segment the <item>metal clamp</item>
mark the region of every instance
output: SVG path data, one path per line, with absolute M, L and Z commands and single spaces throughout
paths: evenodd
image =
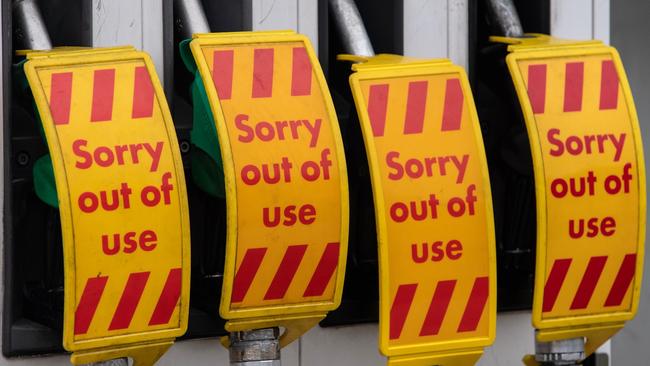
M 585 338 L 572 338 L 568 339 L 548 342 L 542 342 L 536 341 L 535 346 L 535 360 L 543 364 L 559 366 L 578 365 L 584 359 L 585 353 Z
M 280 344 L 279 340 L 280 332 L 278 327 L 245 331 L 238 331 L 230 333 L 230 366 L 281 366 L 281 361 Z

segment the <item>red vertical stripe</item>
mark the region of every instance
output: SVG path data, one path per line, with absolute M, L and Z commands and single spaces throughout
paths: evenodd
M 181 268 L 174 268 L 170 270 L 161 294 L 159 298 L 149 323 L 149 325 L 153 325 L 168 324 L 180 298 L 182 281 L 182 272 Z
M 418 284 L 405 284 L 399 286 L 391 307 L 390 318 L 390 323 L 389 338 L 391 340 L 400 338 L 402 330 L 409 312 Z
M 124 290 L 112 319 L 109 330 L 116 330 L 128 328 L 138 305 L 150 274 L 150 272 L 139 272 L 137 273 L 131 273 L 128 279 Z
M 218 50 L 213 52 L 213 64 L 212 77 L 219 99 L 224 100 L 230 99 L 232 96 L 233 72 L 234 51 L 232 50 Z
M 291 96 L 300 96 L 311 95 L 312 73 L 312 65 L 305 47 L 298 47 L 293 49 L 292 70 L 292 75 Z
M 328 243 L 312 277 L 303 295 L 305 297 L 318 296 L 322 296 L 334 273 L 338 265 L 340 245 L 337 241 L 336 243 Z
M 64 73 L 52 73 L 51 78 L 50 109 L 52 115 L 53 121 L 55 125 L 65 124 L 69 124 L 71 102 L 72 80 L 73 75 L 72 72 L 66 72 Z
M 94 72 L 93 89 L 93 95 L 91 117 L 91 122 L 108 121 L 112 119 L 112 115 L 114 92 L 115 69 L 106 69 L 102 70 L 97 70 Z
M 456 284 L 456 280 L 447 280 L 438 282 L 422 327 L 419 334 L 421 336 L 437 335 L 439 331 L 445 316 Z
M 253 281 L 265 255 L 267 248 L 253 248 L 247 250 L 234 278 L 231 303 L 237 303 L 243 301 Z
M 274 48 L 268 48 L 264 49 L 254 49 L 254 66 L 253 75 L 252 94 L 252 98 L 263 98 L 272 96 L 274 60 Z
M 386 123 L 387 105 L 389 89 L 389 84 L 378 84 L 376 85 L 371 85 L 369 89 L 368 112 L 369 117 L 372 130 L 375 137 L 384 135 L 385 123 Z
M 463 107 L 464 97 L 459 79 L 455 78 L 456 79 L 448 79 L 446 85 L 445 101 L 441 131 L 454 131 L 460 129 Z
M 591 257 L 577 291 L 570 307 L 571 310 L 587 308 L 599 279 L 603 270 L 608 257 L 606 256 L 598 256 L 594 257 Z
M 78 304 L 75 312 L 74 333 L 75 335 L 88 333 L 87 332 L 105 288 L 108 278 L 106 275 L 101 277 L 94 277 L 87 280 L 84 290 Z
M 566 64 L 564 96 L 564 112 L 582 111 L 582 102 L 584 78 L 584 62 L 571 62 Z
M 135 73 L 132 118 L 146 118 L 151 117 L 153 113 L 154 95 L 154 90 L 151 79 L 145 66 L 135 67 Z
M 264 300 L 273 300 L 282 299 L 285 295 L 295 275 L 307 249 L 307 245 L 294 245 L 288 247 L 286 251 L 279 267 L 265 295 Z
M 568 259 L 559 259 L 554 262 L 544 288 L 543 302 L 542 307 L 542 312 L 548 312 L 552 311 L 567 274 L 572 261 L 569 257 Z
M 601 74 L 600 107 L 601 110 L 616 109 L 618 101 L 619 80 L 615 66 L 612 60 L 603 60 L 601 68 Z
M 528 94 L 532 107 L 533 113 L 537 114 L 544 113 L 545 107 L 546 85 L 547 64 L 539 64 L 537 65 L 529 65 L 528 70 L 528 82 L 527 86 Z
M 627 293 L 635 274 L 636 266 L 636 254 L 627 254 L 624 258 L 611 289 L 609 293 L 604 306 L 608 307 L 611 306 L 620 306 L 625 295 Z
M 477 277 L 475 281 L 461 321 L 457 330 L 459 332 L 471 332 L 476 330 L 477 328 L 483 313 L 489 296 L 489 282 L 488 277 Z
M 404 128 L 404 134 L 417 134 L 422 133 L 423 129 L 428 83 L 427 81 L 418 81 L 416 82 L 410 82 L 409 85 L 408 95 Z

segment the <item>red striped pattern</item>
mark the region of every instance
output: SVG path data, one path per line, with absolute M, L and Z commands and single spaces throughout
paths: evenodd
M 94 72 L 93 89 L 93 94 L 91 116 L 91 122 L 108 121 L 112 119 L 112 114 L 114 93 L 115 69 L 106 69 L 102 70 L 97 70 Z
M 150 272 L 139 272 L 137 273 L 131 273 L 128 280 L 110 324 L 109 330 L 118 330 L 128 328 L 138 305 L 147 282 L 150 274 Z
M 559 259 L 554 262 L 544 288 L 542 311 L 547 312 L 552 311 L 571 264 L 572 260 L 570 259 Z
M 132 113 L 132 119 L 143 118 L 148 118 L 153 115 L 154 99 L 154 88 L 149 74 L 145 66 L 135 67 L 134 89 Z
M 66 72 L 64 73 L 53 73 L 51 76 L 50 107 L 50 111 L 55 125 L 69 124 L 71 102 L 72 82 L 73 76 L 72 72 Z
M 600 101 L 599 108 L 602 110 L 616 109 L 618 104 L 618 100 L 619 80 L 615 66 L 612 60 L 603 60 L 601 67 L 601 78 Z
M 447 311 L 456 284 L 456 280 L 447 280 L 438 282 L 427 313 L 419 334 L 421 336 L 437 335 L 439 331 Z
M 598 256 L 594 257 L 591 257 L 574 298 L 570 307 L 571 310 L 587 308 L 607 260 L 607 256 Z
M 334 243 L 328 243 L 312 277 L 303 295 L 305 297 L 322 296 L 331 280 L 335 272 L 338 265 L 340 248 L 340 243 L 336 242 Z
M 263 49 L 254 49 L 254 65 L 252 91 L 252 98 L 266 98 L 272 96 L 273 82 L 274 58 L 274 48 L 267 48 Z
M 460 129 L 463 107 L 464 98 L 459 78 L 457 78 L 447 80 L 446 87 L 444 107 L 441 131 L 454 131 Z
M 477 277 L 475 281 L 461 321 L 457 330 L 459 332 L 471 332 L 476 330 L 477 328 L 483 313 L 489 296 L 489 284 L 488 277 Z
M 229 100 L 232 96 L 233 71 L 234 55 L 234 50 L 218 50 L 213 52 L 213 62 L 212 77 L 219 99 L 224 100 Z
M 88 330 L 93 318 L 107 283 L 108 277 L 105 276 L 88 278 L 81 297 L 79 301 L 75 312 L 74 331 L 75 335 L 85 334 Z
M 528 78 L 527 89 L 533 112 L 536 114 L 544 113 L 545 108 L 546 86 L 546 82 L 547 64 L 539 64 L 537 65 L 529 65 L 528 70 Z
M 391 340 L 400 338 L 402 331 L 417 289 L 418 284 L 404 284 L 399 286 L 391 307 L 390 315 L 389 336 Z
M 264 300 L 275 300 L 284 298 L 289 287 L 295 275 L 307 249 L 307 245 L 295 245 L 287 247 L 284 256 L 278 269 L 265 295 Z
M 583 85 L 584 83 L 584 62 L 568 62 L 565 67 L 565 77 L 564 100 L 564 112 L 573 112 L 582 110 Z
M 383 136 L 386 122 L 387 107 L 389 88 L 389 84 L 378 84 L 376 85 L 371 85 L 369 89 L 368 112 L 371 127 L 374 137 Z
M 297 47 L 292 50 L 293 55 L 292 60 L 292 75 L 291 96 L 302 96 L 311 95 L 312 75 L 312 65 L 305 47 Z
M 627 254 L 624 258 L 605 303 L 604 306 L 608 307 L 613 306 L 620 306 L 626 293 L 627 293 L 634 277 L 636 268 L 636 261 L 637 257 L 636 254 Z
M 417 134 L 422 133 L 423 129 L 427 95 L 428 83 L 427 81 L 415 81 L 409 83 L 404 130 L 404 134 Z
M 267 248 L 253 248 L 247 250 L 234 278 L 231 303 L 237 303 L 243 301 L 258 271 L 267 250 Z
M 182 276 L 182 272 L 181 268 L 175 268 L 170 270 L 161 294 L 159 298 L 149 323 L 149 325 L 155 325 L 168 324 L 178 303 L 181 294 Z

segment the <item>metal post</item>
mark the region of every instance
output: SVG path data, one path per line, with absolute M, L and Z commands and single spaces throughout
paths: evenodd
M 493 30 L 502 36 L 517 38 L 522 38 L 524 34 L 517 11 L 512 0 L 486 0 L 486 6 L 487 4 L 489 18 L 493 24 L 492 23 Z
M 279 328 L 268 328 L 246 331 L 234 332 L 230 333 L 230 366 L 281 366 L 279 335 L 280 335 Z
M 584 358 L 585 341 L 584 338 L 575 338 L 571 339 L 548 342 L 535 342 L 535 360 L 545 365 L 563 366 L 578 365 Z
M 13 0 L 13 17 L 14 31 L 19 46 L 25 48 L 35 50 L 48 50 L 52 48 L 52 44 L 39 9 L 34 0 Z
M 374 56 L 375 53 L 364 24 L 354 0 L 329 0 L 330 10 L 334 17 L 337 28 L 342 39 L 345 50 L 347 53 L 359 56 Z
M 193 34 L 202 33 L 210 33 L 210 27 L 202 5 L 201 0 L 174 0 L 174 11 L 176 15 L 177 23 L 177 29 L 184 38 L 191 38 Z

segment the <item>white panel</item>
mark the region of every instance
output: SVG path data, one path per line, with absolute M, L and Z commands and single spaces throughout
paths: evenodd
M 297 0 L 298 12 L 298 32 L 304 34 L 309 37 L 317 54 L 319 42 L 318 37 L 318 0 Z
M 162 83 L 164 79 L 164 54 L 163 31 L 163 0 L 142 0 L 142 28 L 143 32 L 142 37 L 142 50 L 147 51 L 155 63 L 158 76 Z
M 610 39 L 610 0 L 593 0 L 593 38 L 598 39 L 609 45 Z
M 448 0 L 413 0 L 404 2 L 404 17 L 403 21 L 404 27 L 404 52 L 405 56 L 428 58 L 444 58 L 448 57 L 448 14 L 447 4 Z
M 593 30 L 592 26 L 593 22 L 593 5 L 592 0 L 551 0 L 551 34 L 556 37 L 582 40 L 593 39 Z
M 251 22 L 252 26 L 252 30 L 285 30 L 289 29 L 298 31 L 298 0 L 252 0 L 252 17 Z
M 484 354 L 476 366 L 522 366 L 521 360 L 524 355 L 534 353 L 534 330 L 531 324 L 531 312 L 509 312 L 507 313 L 499 313 L 497 319 L 497 325 L 496 340 L 492 347 L 487 348 Z
M 301 366 L 350 366 L 385 365 L 385 358 L 378 352 L 378 324 L 365 324 L 363 325 L 329 328 L 315 327 L 302 337 L 301 348 Z
M 106 47 L 127 45 L 131 45 L 139 49 L 143 47 L 142 26 L 142 20 L 143 16 L 142 11 L 142 0 L 114 0 L 110 1 L 106 0 L 92 0 L 92 30 L 93 34 L 92 43 L 93 47 Z
M 428 58 L 450 58 L 456 63 L 463 66 L 467 66 L 468 48 L 468 0 L 410 0 L 404 2 L 404 54 L 408 56 Z

